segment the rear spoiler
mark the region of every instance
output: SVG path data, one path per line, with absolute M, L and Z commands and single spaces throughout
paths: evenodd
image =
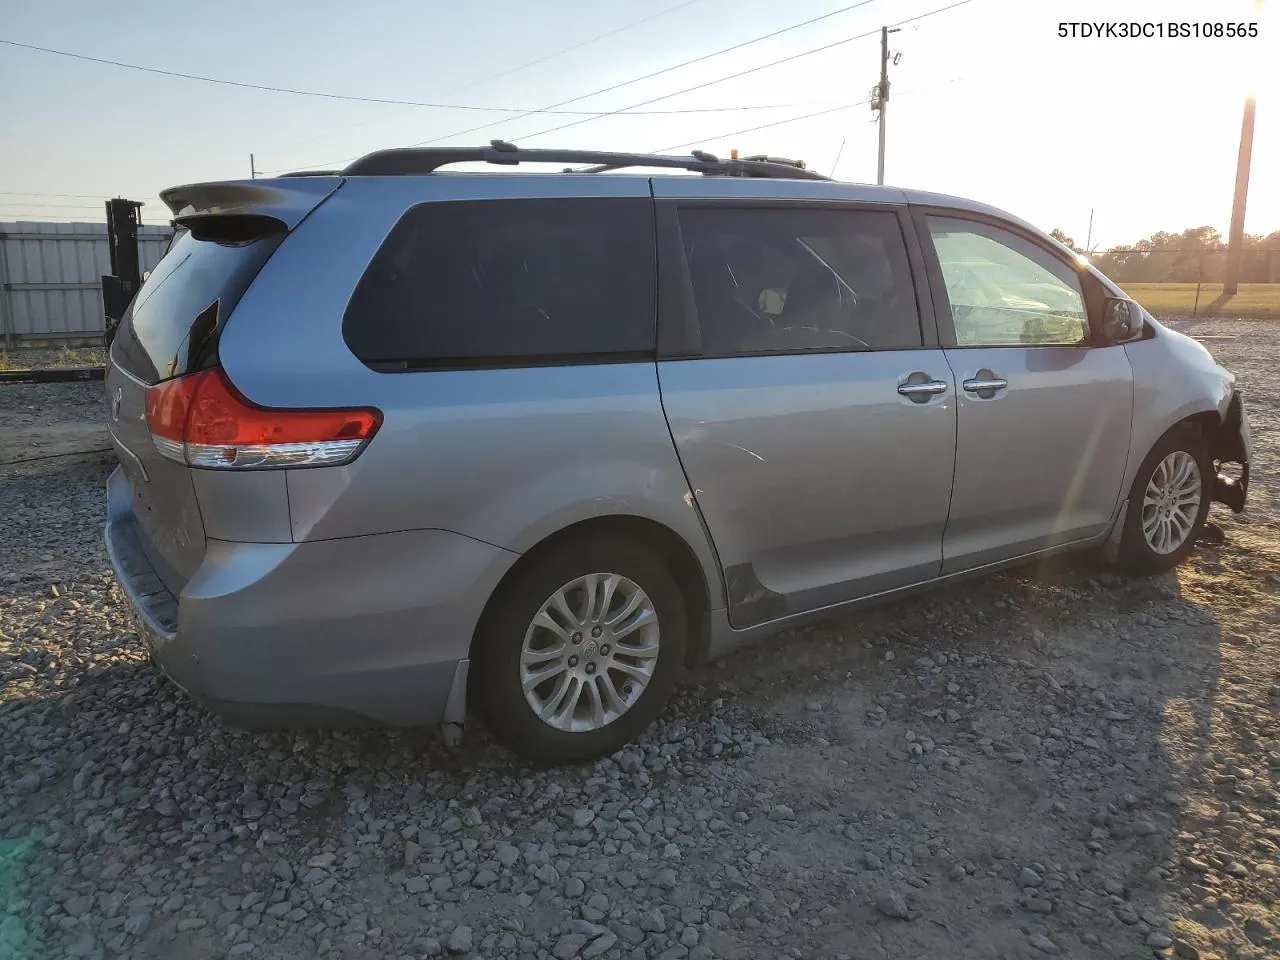
M 241 222 L 256 221 L 262 225 L 267 219 L 280 225 L 275 229 L 291 230 L 341 185 L 343 180 L 341 176 L 211 182 L 172 187 L 161 192 L 160 197 L 171 210 L 176 224 L 195 228 L 197 224 L 211 228 L 213 222 L 224 217 L 233 217 Z

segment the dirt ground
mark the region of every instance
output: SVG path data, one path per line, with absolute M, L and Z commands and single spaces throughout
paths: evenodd
M 1280 792 L 1280 519 L 1275 494 L 1280 458 L 1280 326 L 1217 320 L 1187 324 L 1242 381 L 1257 460 L 1246 514 L 1213 508 L 1223 542 L 1204 541 L 1181 569 L 1152 579 L 1127 579 L 1077 560 L 1001 575 L 786 633 L 694 674 L 640 745 L 585 768 L 529 771 L 472 727 L 454 752 L 427 731 L 379 731 L 247 734 L 225 728 L 157 678 L 127 623 L 101 547 L 102 491 L 109 455 L 57 456 L 22 464 L 35 435 L 97 436 L 101 385 L 0 387 L 0 456 L 0 957 L 375 957 L 914 958 L 1260 958 L 1280 956 Z

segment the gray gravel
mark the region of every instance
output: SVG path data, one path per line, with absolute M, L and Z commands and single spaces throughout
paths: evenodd
M 531 958 L 1275 957 L 1280 951 L 1275 903 L 1280 872 L 1280 731 L 1280 657 L 1272 646 L 1280 619 L 1280 541 L 1273 489 L 1280 421 L 1280 326 L 1213 321 L 1200 332 L 1237 336 L 1210 346 L 1243 377 L 1259 450 L 1250 510 L 1243 519 L 1215 510 L 1226 543 L 1202 547 L 1178 574 L 1134 582 L 1077 562 L 1003 576 L 788 633 L 693 675 L 643 741 L 611 758 L 575 769 L 526 770 L 474 728 L 452 752 L 430 730 L 247 734 L 223 727 L 158 678 L 128 625 L 99 541 L 106 456 L 61 456 L 0 470 L 0 957 Z M 96 428 L 100 385 L 0 387 L 0 423 L 23 417 L 24 429 Z M 20 444 L 2 438 L 0 462 L 24 455 Z

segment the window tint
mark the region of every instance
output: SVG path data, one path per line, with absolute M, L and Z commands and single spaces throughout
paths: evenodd
M 1088 341 L 1088 321 L 1080 280 L 1072 268 L 1042 248 L 1006 230 L 973 221 L 939 217 L 927 217 L 951 306 L 957 341 L 959 346 L 1042 345 L 1071 345 Z
M 891 212 L 748 208 L 731 209 L 690 207 L 681 210 L 679 218 L 704 356 L 805 350 L 891 350 L 922 345 L 917 306 L 898 216 Z
M 150 384 L 205 368 L 216 361 L 216 338 L 224 322 L 263 265 L 283 240 L 281 232 L 235 243 L 200 240 L 184 229 L 179 231 L 163 258 L 153 269 L 126 312 L 112 346 L 112 356 L 120 366 L 139 379 Z
M 617 359 L 653 354 L 655 347 L 655 253 L 652 203 L 642 198 L 436 202 L 412 208 L 394 227 L 357 286 L 344 317 L 343 332 L 349 348 L 367 364 L 406 362 L 415 366 L 500 362 L 556 362 L 578 358 Z

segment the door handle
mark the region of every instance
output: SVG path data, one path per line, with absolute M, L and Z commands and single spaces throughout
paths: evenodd
M 918 397 L 926 398 L 930 396 L 945 393 L 949 386 L 945 381 L 930 380 L 922 382 L 910 382 L 901 384 L 896 388 L 899 394 L 914 399 Z
M 1008 384 L 1007 379 L 991 376 L 993 377 L 976 377 L 965 380 L 962 384 L 964 391 L 975 393 L 992 392 L 1007 388 Z

